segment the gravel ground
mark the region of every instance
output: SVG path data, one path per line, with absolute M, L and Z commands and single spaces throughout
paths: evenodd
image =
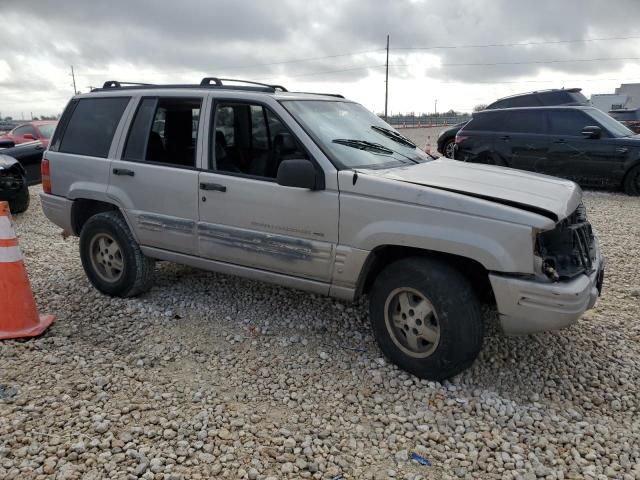
M 99 295 L 89 284 L 80 265 L 77 238 L 66 238 L 44 218 L 34 188 L 29 212 L 14 218 L 40 311 L 55 313 L 58 320 L 41 339 L 0 342 L 0 479 L 58 478 L 169 479 L 227 478 L 232 479 L 325 478 L 329 479 L 562 478 L 640 479 L 640 318 L 640 199 L 614 194 L 587 192 L 586 203 L 608 261 L 604 293 L 596 308 L 568 330 L 521 338 L 507 338 L 497 331 L 491 311 L 486 313 L 489 326 L 484 350 L 471 369 L 445 384 L 418 380 L 385 361 L 373 343 L 364 303 L 351 305 L 305 293 L 167 263 L 158 264 L 156 287 L 142 298 L 122 300 Z M 413 451 L 431 460 L 431 467 L 407 459 Z

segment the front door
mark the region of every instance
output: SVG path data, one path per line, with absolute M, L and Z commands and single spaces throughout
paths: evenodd
M 188 254 L 197 254 L 195 235 L 198 211 L 198 172 L 196 164 L 201 96 L 186 96 L 182 98 L 142 97 L 130 127 L 121 158 L 112 161 L 108 194 L 117 200 L 123 208 L 140 244 Z
M 547 173 L 572 180 L 582 185 L 593 186 L 606 186 L 611 183 L 612 172 L 620 158 L 620 153 L 616 152 L 615 139 L 607 138 L 608 133 L 604 128 L 602 132 L 603 138 L 586 138 L 581 133 L 585 126 L 599 126 L 595 120 L 581 110 L 564 109 L 549 112 L 550 138 L 550 143 Z
M 286 158 L 310 157 L 302 145 L 272 110 L 263 105 L 229 101 L 216 101 L 212 109 L 209 166 L 199 174 L 199 220 L 197 232 L 200 256 L 219 261 L 326 282 L 330 281 L 335 249 L 338 239 L 339 199 L 337 191 L 321 190 L 317 191 L 279 186 L 275 180 L 279 163 Z

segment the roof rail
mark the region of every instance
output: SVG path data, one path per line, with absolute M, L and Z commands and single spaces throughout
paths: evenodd
M 289 91 L 284 87 L 280 85 L 275 85 L 252 81 L 237 79 L 226 78 L 208 77 L 204 77 L 199 84 L 202 86 L 211 86 L 212 81 L 215 86 L 219 87 L 226 86 L 230 86 L 222 83 L 223 81 L 228 82 L 244 83 L 245 84 L 253 85 L 270 88 L 274 91 L 279 90 L 283 92 Z
M 297 92 L 292 92 L 290 93 L 305 94 L 312 95 L 327 96 L 341 98 L 345 99 L 344 95 L 340 94 L 329 93 L 311 92 L 299 92 L 295 91 Z
M 146 83 L 130 82 L 121 82 L 113 80 L 105 81 L 102 88 L 106 89 L 107 88 L 121 88 L 124 86 L 152 86 L 153 84 Z

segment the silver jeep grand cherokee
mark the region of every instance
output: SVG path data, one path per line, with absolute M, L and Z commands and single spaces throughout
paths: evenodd
M 95 287 L 108 295 L 133 296 L 151 288 L 155 260 L 164 260 L 275 283 L 350 300 L 368 293 L 373 331 L 382 351 L 402 368 L 422 378 L 443 379 L 459 373 L 474 361 L 484 340 L 481 302 L 494 303 L 506 334 L 522 334 L 562 328 L 573 323 L 596 302 L 603 279 L 603 262 L 576 183 L 499 167 L 433 159 L 364 107 L 340 96 L 289 92 L 279 86 L 206 78 L 198 85 L 146 85 L 109 82 L 92 92 L 74 97 L 67 106 L 43 161 L 43 209 L 49 220 L 80 237 L 80 255 L 86 274 Z

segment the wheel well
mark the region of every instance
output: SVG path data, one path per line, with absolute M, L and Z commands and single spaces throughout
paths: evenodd
M 386 266 L 402 258 L 420 256 L 442 259 L 466 277 L 482 302 L 490 304 L 495 302 L 487 269 L 481 264 L 475 260 L 460 256 L 446 253 L 402 246 L 387 245 L 378 247 L 371 252 L 366 260 L 358 281 L 356 296 L 369 293 L 376 277 Z
M 89 218 L 96 214 L 109 211 L 116 211 L 119 209 L 115 205 L 100 201 L 87 199 L 78 199 L 74 200 L 71 212 L 71 222 L 74 235 L 79 235 L 83 226 Z

